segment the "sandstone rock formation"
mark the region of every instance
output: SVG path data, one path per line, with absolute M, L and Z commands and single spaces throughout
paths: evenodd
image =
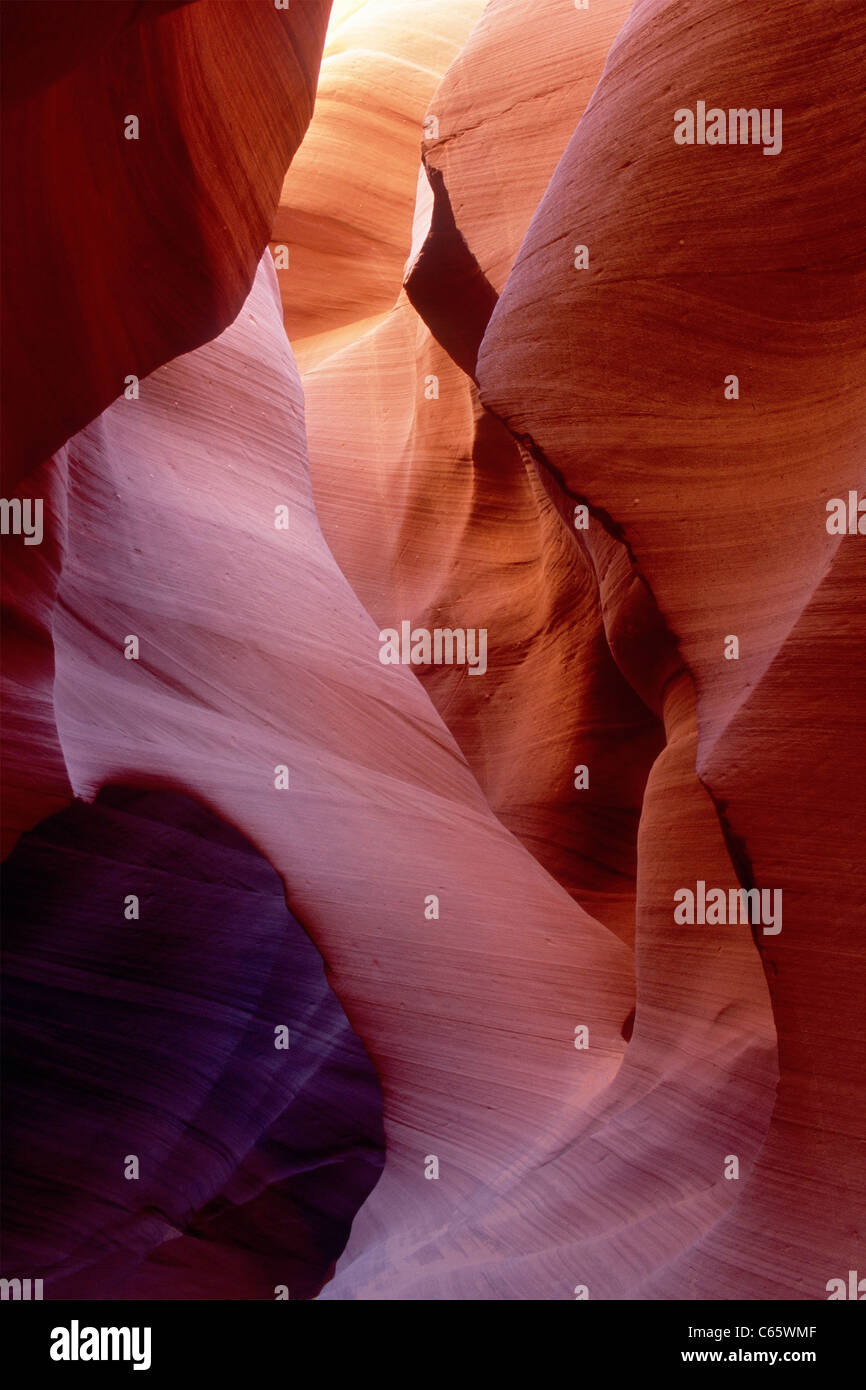
M 110 1291 L 109 1264 L 70 1268 L 58 1197 L 44 1273 L 70 1296 L 218 1297 L 230 1277 L 254 1298 L 288 1261 L 303 1298 L 367 1299 L 825 1299 L 827 1280 L 863 1263 L 864 1182 L 863 791 L 864 535 L 827 529 L 827 501 L 863 490 L 865 197 L 858 176 L 866 24 L 855 6 L 786 3 L 522 0 L 335 0 L 310 131 L 286 174 L 310 111 L 326 7 L 314 0 L 275 18 L 272 7 L 197 0 L 156 15 L 123 3 L 68 56 L 54 42 L 12 102 L 13 178 L 42 180 L 36 211 L 12 218 L 14 255 L 33 255 L 39 210 L 76 203 L 56 265 L 14 286 L 13 432 L 25 495 L 47 499 L 44 544 L 3 536 L 9 630 L 6 844 L 75 797 L 90 801 L 111 784 L 206 807 L 272 865 L 381 1084 L 386 1163 L 371 1192 L 369 1152 L 341 1204 L 323 1179 L 298 1219 L 277 1167 L 256 1166 L 256 1191 L 208 1167 L 199 1193 L 185 1164 L 160 1167 L 162 1233 L 145 1208 L 120 1230 L 99 1217 L 99 1240 L 124 1251 L 127 1294 Z M 118 150 L 94 134 L 117 105 L 121 51 L 133 83 L 146 71 L 159 93 L 157 164 L 135 186 Z M 780 148 L 675 141 L 675 112 L 716 105 L 781 112 Z M 486 632 L 485 666 L 382 663 L 383 632 L 410 628 Z M 781 894 L 778 922 L 683 921 L 674 903 L 697 886 Z M 368 1076 L 348 1066 L 327 1095 L 375 1155 Z M 48 292 L 56 302 L 52 401 L 34 408 Z M 54 150 L 45 133 L 87 83 L 93 97 Z M 218 1259 L 206 1278 L 194 1247 L 203 1200 Z M 63 1155 L 48 1139 L 31 1156 L 47 1193 Z M 285 1142 L 294 1123 L 319 1169 L 321 1134 L 289 1106 Z M 129 239 L 159 279 L 129 282 Z M 328 1228 L 327 1259 L 309 1254 L 317 1222 Z M 22 1223 L 17 1259 L 33 1259 L 38 1243 Z M 95 193 L 110 212 L 88 242 Z M 328 1072 L 323 1039 L 308 1096 Z M 142 376 L 137 398 L 122 395 L 126 370 Z M 196 172 L 180 178 L 177 132 Z M 282 1213 L 249 1254 L 248 1233 Z M 200 82 L 178 79 L 195 54 Z M 237 890 L 226 854 L 225 904 Z M 81 172 L 93 141 L 103 162 Z
M 128 376 L 143 377 L 162 363 L 213 337 L 236 318 L 267 240 L 280 181 L 310 119 L 329 0 L 310 0 L 284 11 L 269 3 L 236 4 L 231 0 L 196 0 L 183 4 L 41 2 L 3 7 L 10 32 L 4 51 L 11 82 L 4 71 L 3 252 L 6 277 L 1 331 L 14 350 L 4 354 L 4 486 L 8 489 L 123 392 Z
M 173 792 L 103 788 L 92 807 L 78 801 L 23 837 L 4 869 L 4 1020 L 5 1102 L 4 1259 L 16 1268 L 45 1272 L 47 1297 L 170 1298 L 271 1298 L 281 1283 L 297 1298 L 315 1295 L 343 1247 L 354 1212 L 375 1182 L 382 1164 L 381 1103 L 372 1066 L 326 983 L 319 953 L 285 907 L 280 879 L 242 837 L 199 805 Z
M 694 680 L 698 734 L 694 763 L 720 814 L 740 881 L 783 891 L 784 933 L 755 936 L 771 985 L 783 1077 L 773 1122 L 757 1172 L 733 1215 L 701 1250 L 707 1287 L 683 1261 L 664 1289 L 736 1297 L 745 1275 L 728 1273 L 738 1250 L 751 1296 L 821 1295 L 823 1270 L 855 1267 L 863 1213 L 864 1108 L 851 1083 L 866 1063 L 862 984 L 833 997 L 839 952 L 861 962 L 863 796 L 851 727 L 863 724 L 863 691 L 854 672 L 862 656 L 862 607 L 852 597 L 865 560 L 860 538 L 828 535 L 826 501 L 863 486 L 866 323 L 863 185 L 855 175 L 856 151 L 866 148 L 853 94 L 863 79 L 866 25 L 855 9 L 806 6 L 793 33 L 783 6 L 733 6 L 735 27 L 693 23 L 676 7 L 640 0 L 611 50 L 604 75 L 546 193 L 484 339 L 478 364 L 483 400 L 521 437 L 531 436 L 543 468 L 618 528 Z M 740 106 L 748 89 L 784 113 L 783 151 L 770 159 L 752 147 L 680 147 L 670 138 L 672 107 L 693 107 L 705 92 L 721 107 Z M 589 271 L 574 270 L 574 243 L 589 247 Z M 728 634 L 739 640 L 739 660 L 724 659 Z M 738 377 L 739 400 L 725 397 L 727 374 Z M 841 698 L 827 699 L 838 679 Z
M 539 1156 L 561 1141 L 563 1116 L 612 1079 L 625 1046 L 622 1028 L 633 1002 L 629 953 L 604 926 L 589 917 L 496 820 L 457 747 L 410 670 L 381 666 L 377 630 L 342 577 L 320 533 L 306 473 L 301 390 L 284 333 L 275 275 L 266 258 L 241 317 L 219 339 L 148 377 L 138 401 L 121 400 L 66 445 L 56 463 L 68 467 L 68 538 L 53 617 L 55 718 L 72 789 L 87 799 L 107 782 L 183 789 L 239 828 L 282 874 L 291 911 L 315 939 L 350 1022 L 368 1047 L 384 1090 L 387 1149 L 397 1183 L 418 1182 L 450 1212 L 462 1193 L 486 1191 L 501 1171 L 527 1162 L 527 1139 Z M 432 1150 L 453 1177 L 439 1189 L 424 1182 L 423 1159 Z M 576 1023 L 589 1027 L 594 1047 L 578 1057 L 571 1046 Z M 425 919 L 425 899 L 434 893 L 442 905 L 438 923 Z M 275 529 L 275 510 L 288 506 L 289 530 Z M 139 640 L 139 660 L 123 656 L 128 635 Z M 215 475 L 225 478 L 224 502 L 215 511 Z M 283 766 L 290 777 L 287 791 L 274 785 Z

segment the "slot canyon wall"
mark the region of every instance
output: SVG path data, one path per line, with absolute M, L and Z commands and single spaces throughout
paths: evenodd
M 3 431 L 4 1278 L 42 1278 L 48 1299 L 825 1300 L 834 1280 L 866 1266 L 866 880 L 866 498 L 866 11 L 841 0 L 332 0 L 11 1 L 4 6 Z

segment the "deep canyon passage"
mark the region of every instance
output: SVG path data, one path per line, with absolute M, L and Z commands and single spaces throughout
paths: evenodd
M 4 0 L 3 17 L 3 1298 L 110 1300 L 816 1300 L 866 1298 L 866 874 L 866 116 L 866 6 L 833 0 Z

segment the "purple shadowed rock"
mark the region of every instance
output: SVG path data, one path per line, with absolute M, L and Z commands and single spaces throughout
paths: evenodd
M 198 803 L 174 791 L 108 787 L 92 806 L 78 801 L 23 836 L 4 868 L 4 1276 L 43 1278 L 46 1299 L 262 1299 L 315 1297 L 345 1245 L 354 1215 L 378 1179 L 384 1160 L 381 1095 L 374 1068 L 325 979 L 322 957 L 285 905 L 281 879 L 245 838 Z

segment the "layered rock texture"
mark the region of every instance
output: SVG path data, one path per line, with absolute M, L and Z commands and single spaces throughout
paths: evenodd
M 301 1298 L 316 1294 L 344 1246 L 351 1217 L 378 1177 L 383 1158 L 380 1093 L 372 1066 L 326 983 L 321 956 L 286 908 L 279 877 L 239 834 L 202 807 L 175 792 L 106 788 L 91 807 L 79 801 L 24 836 L 4 867 L 4 1048 L 6 1106 L 5 1257 L 17 1268 L 47 1270 L 47 1296 L 144 1298 L 270 1298 L 281 1284 Z
M 866 17 L 853 5 L 641 0 L 335 0 L 326 38 L 327 3 L 211 0 L 143 6 L 8 5 L 7 236 L 8 507 L 4 515 L 4 807 L 10 992 L 6 1275 L 44 1278 L 53 1297 L 413 1299 L 816 1299 L 864 1258 L 864 781 L 866 205 L 861 178 Z M 11 524 L 35 498 L 45 507 L 40 543 Z
M 4 46 L 4 254 L 8 271 L 2 322 L 4 340 L 16 349 L 4 355 L 4 486 L 8 488 L 123 392 L 128 375 L 142 377 L 164 362 L 208 340 L 237 317 L 267 237 L 280 180 L 305 131 L 312 109 L 329 0 L 306 0 L 289 11 L 262 0 L 237 5 L 233 0 L 170 0 L 156 4 L 13 0 L 3 11 L 10 32 Z

